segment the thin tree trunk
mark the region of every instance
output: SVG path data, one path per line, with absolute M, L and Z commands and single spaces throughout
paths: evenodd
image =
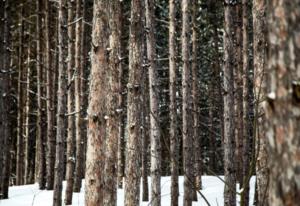
M 108 99 L 107 112 L 108 119 L 107 120 L 106 154 L 105 169 L 105 174 L 104 179 L 105 183 L 104 198 L 104 206 L 115 206 L 117 203 L 117 162 L 117 155 L 119 131 L 118 128 L 119 122 L 118 124 L 119 117 L 118 106 L 118 102 L 120 93 L 119 80 L 120 67 L 121 63 L 119 59 L 120 55 L 120 2 L 117 0 L 111 0 L 109 9 L 110 13 L 110 19 L 109 24 L 111 32 L 110 38 L 110 42 L 109 68 L 108 70 L 109 84 L 108 88 L 109 90 L 107 98 Z
M 1 189 L 2 195 L 0 199 L 7 199 L 9 190 L 10 173 L 11 151 L 11 143 L 12 139 L 11 134 L 11 120 L 9 116 L 10 111 L 11 107 L 10 90 L 11 86 L 11 79 L 8 73 L 2 83 L 3 85 L 3 90 L 7 92 L 5 96 L 3 95 L 4 108 L 4 112 L 2 115 L 4 126 L 3 124 L 4 130 L 4 138 L 5 136 L 4 143 L 5 147 L 3 149 L 3 167 L 1 171 L 2 177 L 0 184 L 1 184 Z M 6 68 L 7 73 L 10 68 L 10 49 L 9 51 L 10 45 L 10 11 L 9 2 L 5 0 L 4 9 L 4 16 L 3 20 L 4 24 L 3 38 L 4 42 L 3 47 L 4 45 L 5 50 L 3 50 L 4 54 L 3 63 L 3 67 Z
M 178 206 L 178 198 L 179 194 L 178 181 L 178 173 L 179 168 L 178 160 L 179 162 L 178 156 L 179 150 L 177 128 L 177 123 L 176 92 L 176 71 L 175 36 L 175 25 L 176 7 L 175 0 L 169 0 L 169 81 L 170 103 L 170 145 L 171 167 L 171 206 Z
M 92 66 L 91 70 L 90 91 L 88 111 L 88 134 L 87 149 L 85 183 L 85 206 L 92 206 L 103 205 L 104 179 L 104 174 L 103 169 L 105 165 L 105 146 L 106 116 L 106 107 L 107 101 L 106 97 L 107 89 L 106 73 L 109 68 L 109 58 L 107 48 L 109 48 L 109 6 L 108 1 L 102 0 L 96 0 L 94 3 L 94 12 L 92 38 L 92 47 L 91 62 Z
M 47 97 L 46 105 L 47 109 L 47 165 L 47 190 L 53 190 L 54 178 L 55 153 L 55 142 L 54 123 L 54 104 L 53 106 L 54 100 L 54 90 L 55 84 L 52 82 L 55 80 L 54 75 L 55 73 L 53 65 L 52 67 L 51 49 L 50 30 L 51 12 L 50 1 L 46 0 L 45 5 L 45 44 L 46 42 L 45 51 L 45 61 L 47 81 L 46 95 Z
M 141 82 L 142 78 L 141 73 L 142 62 L 143 52 L 142 46 L 143 42 L 143 22 L 142 24 L 143 17 L 142 0 L 132 0 L 131 5 L 130 29 L 129 50 L 129 78 L 127 86 L 128 92 L 128 108 L 127 113 L 128 117 L 127 120 L 128 124 L 127 155 L 126 163 L 125 194 L 125 206 L 139 205 L 140 199 L 140 181 L 141 173 L 140 169 L 141 157 L 141 149 L 140 128 L 141 106 Z
M 198 64 L 197 60 L 198 52 L 198 44 L 197 40 L 198 36 L 197 25 L 198 4 L 198 0 L 193 0 L 192 17 L 192 84 L 193 116 L 193 139 L 194 145 L 193 143 L 194 151 L 194 173 L 195 179 L 193 197 L 193 201 L 197 201 L 197 190 L 201 190 L 201 153 L 199 129 L 199 115 L 200 111 L 199 104 L 199 94 L 198 71 Z
M 62 183 L 64 176 L 64 161 L 65 145 L 66 123 L 65 119 L 67 119 L 65 115 L 67 110 L 66 106 L 67 102 L 66 92 L 67 86 L 67 81 L 66 77 L 67 65 L 66 66 L 67 52 L 66 50 L 67 46 L 67 35 L 68 37 L 67 28 L 67 4 L 66 0 L 59 0 L 58 19 L 58 51 L 59 55 L 58 74 L 57 111 L 57 123 L 56 146 L 56 151 L 55 172 L 54 189 L 53 206 L 62 206 Z
M 182 58 L 183 62 L 182 81 L 182 97 L 183 101 L 182 106 L 182 113 L 183 129 L 182 127 L 183 135 L 183 151 L 184 173 L 184 206 L 192 206 L 193 178 L 193 157 L 190 153 L 193 147 L 193 140 L 191 134 L 191 128 L 190 130 L 191 120 L 192 120 L 189 114 L 191 107 L 190 103 L 191 95 L 191 91 L 190 93 L 191 87 L 190 82 L 191 70 L 189 60 L 190 56 L 189 52 L 190 32 L 189 20 L 190 18 L 189 10 L 190 0 L 183 0 L 181 5 L 182 7 Z
M 81 55 L 82 49 L 82 28 L 83 20 L 76 22 L 75 33 L 75 73 L 76 71 L 75 78 L 75 112 L 76 110 L 75 119 L 75 128 L 76 134 L 75 132 L 76 140 L 76 158 L 75 173 L 74 188 L 74 192 L 80 192 L 81 185 L 84 169 L 84 141 L 82 131 L 82 103 L 81 82 L 83 70 L 81 63 L 82 59 L 83 60 Z M 76 0 L 76 19 L 82 18 L 82 0 Z
M 224 190 L 224 206 L 236 206 L 236 178 L 235 167 L 236 167 L 234 159 L 235 159 L 234 152 L 235 147 L 235 143 L 234 112 L 234 92 L 233 94 L 234 86 L 234 70 L 236 65 L 234 55 L 234 50 L 233 46 L 234 38 L 234 26 L 233 22 L 234 12 L 234 4 L 232 4 L 230 0 L 225 0 L 225 23 L 224 27 L 225 31 L 224 42 L 224 59 L 225 63 L 224 68 L 224 88 L 225 92 L 224 97 L 224 160 L 225 180 L 226 184 Z
M 269 174 L 268 162 L 266 133 L 266 128 L 264 127 L 264 123 L 266 120 L 264 111 L 263 107 L 263 103 L 265 103 L 266 89 L 266 71 L 267 51 L 266 42 L 267 44 L 266 36 L 267 29 L 266 20 L 266 13 L 267 9 L 266 0 L 255 0 L 253 4 L 253 20 L 254 52 L 254 76 L 255 84 L 256 104 L 258 104 L 256 111 L 256 135 L 255 133 L 256 140 L 256 144 L 257 160 L 256 164 L 257 194 L 258 206 L 268 206 Z
M 150 142 L 151 148 L 150 152 L 151 158 L 151 167 L 150 171 L 151 177 L 151 204 L 155 206 L 161 206 L 161 190 L 160 186 L 161 178 L 161 150 L 159 121 L 158 100 L 158 82 L 156 62 L 156 51 L 155 26 L 155 17 L 154 10 L 155 6 L 153 0 L 147 0 L 145 5 L 146 9 L 146 27 L 148 30 L 146 37 L 147 37 L 147 58 L 150 66 L 149 69 L 149 84 L 150 106 Z
M 300 200 L 299 169 L 300 161 L 299 157 L 300 151 L 300 115 L 299 111 L 300 95 L 300 29 L 299 25 L 300 19 L 300 0 L 283 1 L 273 0 L 268 2 L 268 26 L 268 51 L 267 90 L 266 117 L 267 128 L 266 135 L 268 141 L 270 173 L 269 205 L 284 205 L 286 206 L 299 205 Z
M 19 46 L 18 67 L 19 71 L 18 82 L 18 110 L 17 125 L 18 123 L 17 130 L 17 151 L 16 172 L 16 185 L 20 185 L 24 184 L 24 175 L 25 171 L 24 162 L 24 137 L 24 102 L 25 104 L 24 97 L 25 97 L 24 92 L 24 83 L 26 80 L 26 74 L 24 70 L 23 61 L 23 51 L 24 29 L 24 19 L 23 21 L 24 9 L 22 5 L 21 7 L 21 13 L 19 29 L 20 29 L 19 38 Z
M 72 0 L 68 0 L 68 24 L 70 24 L 68 28 L 68 72 L 67 102 L 68 118 L 67 141 L 67 162 L 66 177 L 67 183 L 65 197 L 65 204 L 68 205 L 72 204 L 73 189 L 74 183 L 74 179 L 75 163 L 75 148 L 74 119 L 74 115 L 71 114 L 74 112 L 74 81 L 73 77 L 75 77 L 74 70 L 74 54 L 75 50 L 74 43 L 74 33 L 75 29 L 74 25 L 75 24 L 71 24 L 74 21 L 75 2 Z

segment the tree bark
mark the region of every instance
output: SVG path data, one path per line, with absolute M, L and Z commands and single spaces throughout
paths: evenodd
M 67 28 L 67 4 L 66 0 L 59 0 L 58 19 L 58 51 L 59 55 L 58 60 L 59 61 L 58 68 L 58 86 L 57 99 L 57 123 L 56 146 L 56 151 L 55 172 L 54 189 L 53 206 L 62 206 L 62 183 L 64 176 L 64 161 L 65 145 L 66 123 L 65 119 L 67 119 L 65 115 L 67 111 L 67 100 L 66 96 L 67 82 L 66 75 L 67 67 L 66 63 L 67 55 L 66 47 L 67 49 L 67 35 L 68 37 Z
M 256 168 L 257 192 L 258 206 L 268 206 L 269 175 L 267 147 L 266 130 L 264 124 L 266 120 L 263 105 L 265 103 L 266 93 L 266 87 L 267 47 L 267 34 L 266 15 L 267 9 L 266 0 L 255 0 L 253 4 L 253 20 L 254 52 L 254 73 L 256 101 L 257 106 L 255 123 L 256 127 L 255 135 L 256 139 L 256 151 L 257 155 Z
M 109 49 L 110 47 L 109 64 L 108 75 L 109 79 L 108 81 L 109 85 L 108 87 L 109 91 L 107 95 L 108 104 L 107 107 L 107 117 L 108 115 L 107 123 L 106 152 L 105 171 L 104 182 L 105 180 L 104 201 L 104 206 L 115 206 L 117 203 L 117 156 L 119 131 L 118 129 L 119 123 L 119 107 L 118 103 L 120 92 L 119 78 L 120 78 L 121 63 L 119 59 L 120 55 L 120 1 L 114 0 L 110 2 L 109 10 L 110 12 L 110 17 L 109 24 L 111 33 L 110 36 L 110 42 Z
M 55 86 L 53 77 L 55 73 L 55 70 L 52 63 L 51 52 L 51 39 L 50 34 L 51 26 L 50 28 L 51 18 L 51 12 L 50 1 L 46 0 L 45 5 L 45 44 L 46 42 L 45 51 L 45 59 L 47 82 L 46 94 L 47 98 L 46 104 L 47 110 L 47 166 L 47 190 L 53 190 L 54 178 L 55 153 L 55 145 L 54 120 L 54 88 Z
M 87 149 L 85 183 L 85 205 L 90 206 L 103 205 L 104 175 L 103 169 L 105 165 L 105 148 L 103 145 L 105 144 L 106 118 L 106 110 L 107 100 L 106 96 L 107 92 L 107 79 L 106 74 L 109 68 L 109 55 L 107 48 L 109 48 L 109 1 L 105 0 L 98 0 L 94 2 L 94 16 L 93 21 L 91 62 L 92 66 L 91 70 L 90 91 L 88 111 L 88 134 Z
M 143 52 L 142 46 L 143 42 L 143 22 L 142 24 L 143 17 L 142 0 L 132 0 L 131 5 L 130 31 L 129 48 L 129 78 L 127 86 L 128 92 L 128 108 L 127 113 L 128 131 L 127 150 L 125 188 L 125 206 L 139 205 L 140 201 L 140 181 L 141 173 L 140 169 L 141 157 L 141 149 L 140 128 L 141 106 L 141 78 L 142 80 L 141 72 Z
M 300 30 L 299 24 L 300 20 L 300 0 L 286 1 L 275 0 L 268 3 L 269 12 L 268 25 L 268 38 L 269 46 L 268 50 L 269 54 L 268 58 L 267 83 L 266 123 L 267 125 L 266 136 L 268 141 L 269 155 L 270 176 L 269 205 L 283 205 L 287 206 L 298 205 L 300 201 L 300 196 L 299 171 L 300 161 L 299 157 L 300 151 L 300 116 L 299 109 L 300 97 L 299 93 L 300 89 Z
M 224 42 L 224 93 L 225 91 L 224 98 L 224 158 L 225 182 L 226 182 L 224 190 L 224 206 L 236 206 L 236 169 L 234 152 L 235 148 L 235 144 L 234 111 L 234 70 L 236 66 L 234 54 L 234 44 L 233 46 L 234 38 L 234 29 L 233 18 L 235 14 L 234 11 L 234 3 L 229 0 L 225 0 L 225 23 L 224 27 L 225 31 Z
M 68 124 L 67 135 L 67 162 L 66 177 L 67 183 L 65 197 L 65 204 L 68 205 L 72 204 L 73 189 L 74 183 L 74 179 L 75 165 L 75 137 L 74 130 L 75 132 L 74 121 L 74 115 L 71 114 L 75 111 L 76 114 L 76 110 L 74 111 L 74 81 L 73 77 L 75 77 L 74 64 L 74 52 L 75 54 L 74 39 L 75 35 L 74 34 L 75 28 L 73 24 L 71 24 L 74 20 L 75 3 L 73 0 L 69 0 L 68 3 L 68 25 L 69 23 L 68 32 L 68 76 L 67 99 L 68 121 L 67 119 Z
M 158 82 L 156 62 L 156 51 L 155 26 L 155 17 L 154 11 L 155 5 L 153 0 L 146 0 L 146 27 L 148 31 L 146 35 L 147 39 L 147 57 L 149 65 L 149 84 L 150 106 L 150 144 L 151 148 L 150 152 L 151 158 L 151 167 L 150 171 L 151 177 L 151 204 L 155 206 L 161 206 L 161 190 L 160 186 L 161 178 L 161 149 L 159 121 L 158 101 Z
M 76 134 L 75 132 L 76 140 L 76 158 L 75 173 L 74 188 L 74 192 L 80 192 L 81 184 L 83 176 L 84 170 L 84 164 L 83 166 L 84 158 L 84 141 L 82 131 L 82 99 L 81 82 L 83 71 L 82 64 L 81 66 L 81 61 L 83 61 L 81 54 L 82 50 L 82 41 L 81 41 L 83 37 L 82 32 L 82 28 L 83 20 L 76 22 L 75 33 L 75 73 L 76 71 L 75 78 L 75 112 L 76 110 L 75 119 L 75 128 Z M 82 18 L 82 0 L 76 0 L 76 20 L 79 20 L 79 18 Z

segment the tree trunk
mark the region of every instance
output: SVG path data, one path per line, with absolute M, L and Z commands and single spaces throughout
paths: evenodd
M 176 7 L 175 0 L 169 0 L 169 89 L 170 95 L 169 93 L 170 99 L 170 146 L 171 168 L 171 206 L 178 206 L 178 198 L 179 194 L 178 181 L 178 174 L 179 166 L 178 160 L 179 162 L 178 156 L 179 150 L 177 128 L 177 123 L 176 92 L 176 56 L 175 52 L 176 48 L 175 43 L 176 45 L 175 34 L 175 25 Z
M 189 49 L 190 35 L 190 28 L 189 24 L 190 14 L 189 15 L 190 9 L 189 10 L 190 0 L 183 0 L 181 5 L 182 7 L 182 58 L 183 62 L 182 81 L 182 97 L 183 101 L 182 105 L 183 137 L 183 151 L 184 173 L 184 206 L 192 206 L 193 178 L 193 157 L 190 153 L 193 147 L 193 140 L 191 134 L 191 130 L 190 125 L 192 120 L 189 114 L 190 112 L 191 106 L 190 102 L 191 98 L 191 91 L 190 93 L 191 87 L 190 82 L 191 70 L 189 61 L 190 55 Z
M 107 102 L 106 98 L 107 88 L 106 74 L 109 68 L 109 55 L 107 48 L 109 48 L 109 13 L 108 15 L 109 7 L 108 1 L 100 0 L 94 1 L 94 16 L 93 20 L 92 43 L 91 63 L 92 65 L 90 77 L 91 77 L 90 84 L 90 88 L 88 112 L 88 134 L 87 149 L 85 183 L 85 205 L 90 206 L 103 205 L 104 175 L 103 169 L 105 165 L 105 148 L 103 145 L 105 144 L 106 118 L 106 108 Z
M 143 41 L 143 22 L 142 24 L 143 17 L 142 0 L 132 0 L 131 5 L 130 31 L 129 48 L 129 78 L 127 86 L 128 92 L 128 109 L 127 113 L 128 117 L 127 121 L 128 123 L 128 129 L 127 150 L 125 188 L 125 206 L 139 205 L 140 199 L 140 181 L 141 173 L 140 169 L 141 157 L 141 149 L 140 128 L 141 106 L 141 78 L 142 80 L 141 72 L 143 51 L 142 47 Z
M 67 99 L 68 120 L 67 139 L 67 162 L 66 177 L 67 183 L 65 197 L 65 204 L 68 205 L 72 204 L 73 189 L 74 183 L 74 179 L 75 163 L 75 149 L 74 118 L 74 114 L 73 116 L 74 110 L 74 81 L 73 77 L 75 77 L 74 64 L 74 53 L 75 49 L 74 44 L 74 33 L 75 29 L 74 24 L 71 24 L 74 21 L 74 17 L 75 3 L 73 0 L 68 0 L 68 24 L 70 24 L 68 28 L 68 66 L 67 64 L 68 70 L 68 76 Z
M 269 176 L 268 160 L 266 140 L 266 129 L 264 126 L 265 118 L 265 114 L 263 108 L 263 103 L 265 103 L 266 82 L 266 59 L 267 55 L 266 36 L 267 29 L 266 20 L 266 0 L 255 0 L 253 6 L 253 23 L 254 29 L 253 33 L 254 39 L 254 72 L 256 104 L 258 104 L 256 110 L 256 117 L 255 121 L 256 129 L 255 133 L 256 141 L 256 149 L 257 157 L 256 166 L 257 192 L 258 206 L 268 206 L 268 198 Z
M 109 10 L 110 12 L 110 19 L 109 24 L 111 32 L 109 46 L 110 50 L 109 61 L 109 67 L 108 72 L 109 82 L 107 98 L 108 102 L 107 107 L 107 130 L 106 149 L 105 174 L 104 179 L 105 183 L 104 198 L 104 206 L 115 206 L 117 203 L 117 158 L 118 142 L 119 132 L 118 128 L 119 124 L 118 120 L 119 120 L 118 102 L 120 93 L 119 79 L 119 75 L 121 67 L 121 63 L 119 59 L 120 55 L 120 3 L 118 0 L 114 0 L 110 2 Z
M 156 62 L 156 51 L 155 26 L 155 17 L 154 10 L 155 6 L 153 0 L 146 0 L 146 27 L 148 30 L 146 37 L 147 37 L 147 57 L 149 64 L 149 84 L 150 106 L 150 144 L 151 148 L 150 152 L 151 158 L 151 167 L 150 171 L 151 177 L 151 204 L 155 206 L 161 206 L 161 190 L 160 186 L 161 178 L 161 150 L 159 121 L 158 100 L 158 82 Z
M 193 201 L 197 201 L 197 191 L 201 189 L 201 174 L 202 170 L 201 165 L 201 153 L 199 129 L 199 116 L 200 112 L 199 103 L 199 85 L 198 80 L 199 82 L 198 75 L 198 63 L 197 59 L 198 53 L 198 37 L 197 24 L 198 4 L 198 0 L 193 0 L 192 21 L 192 79 L 192 85 L 193 117 L 193 139 L 194 145 L 193 143 L 194 150 L 193 148 L 194 154 L 194 172 L 195 179 L 193 197 Z
M 235 167 L 236 167 L 234 159 L 235 159 L 234 152 L 235 146 L 234 111 L 234 71 L 236 65 L 235 61 L 233 44 L 234 40 L 234 26 L 233 22 L 234 12 L 234 4 L 229 0 L 225 0 L 225 23 L 224 27 L 225 31 L 224 42 L 224 87 L 225 92 L 224 97 L 224 158 L 225 182 L 226 182 L 224 190 L 224 206 L 236 206 L 236 178 Z
M 75 112 L 76 110 L 75 119 L 75 128 L 76 134 L 75 132 L 76 140 L 76 158 L 75 173 L 74 188 L 74 192 L 80 192 L 82 177 L 83 177 L 84 167 L 83 163 L 84 161 L 84 141 L 82 131 L 82 103 L 81 82 L 83 71 L 81 63 L 82 59 L 83 60 L 81 55 L 82 49 L 82 43 L 81 39 L 83 38 L 82 32 L 82 28 L 83 20 L 76 22 L 75 33 L 75 73 L 76 71 L 75 78 Z M 82 18 L 82 0 L 76 0 L 76 19 Z
M 241 206 L 249 206 L 249 184 L 250 176 L 252 175 L 252 171 L 250 170 L 251 156 L 250 143 L 251 145 L 251 129 L 252 125 L 250 107 L 251 102 L 250 101 L 250 95 L 251 91 L 250 84 L 251 79 L 250 75 L 251 75 L 250 71 L 249 46 L 249 6 L 247 0 L 242 0 L 243 18 L 243 63 L 243 103 L 244 107 L 243 116 L 243 155 L 242 153 L 243 159 L 243 190 L 241 198 Z
M 57 123 L 56 146 L 56 151 L 55 172 L 54 189 L 53 206 L 62 206 L 62 183 L 64 176 L 64 161 L 65 145 L 66 123 L 65 119 L 67 119 L 65 115 L 67 111 L 66 105 L 67 103 L 66 93 L 67 81 L 66 77 L 67 65 L 66 66 L 67 52 L 66 50 L 67 46 L 67 39 L 68 35 L 67 30 L 67 4 L 66 0 L 59 0 L 58 21 L 58 51 L 59 55 L 58 74 L 57 110 Z
M 300 0 L 284 1 L 275 0 L 269 2 L 268 36 L 269 48 L 267 79 L 267 94 L 266 115 L 266 121 L 267 125 L 266 136 L 268 141 L 270 173 L 270 180 L 269 205 L 284 205 L 286 206 L 299 205 L 300 199 L 299 171 L 300 161 L 299 157 L 300 151 L 300 115 L 299 111 L 300 95 L 300 41 L 300 29 L 299 25 L 300 19 Z
M 24 84 L 26 80 L 26 73 L 23 64 L 23 54 L 24 26 L 24 19 L 23 21 L 24 9 L 22 5 L 21 7 L 21 18 L 19 27 L 20 31 L 19 36 L 18 67 L 19 71 L 18 82 L 18 110 L 17 125 L 18 123 L 17 132 L 17 152 L 16 173 L 16 185 L 20 185 L 24 184 L 24 178 L 25 168 L 24 162 L 25 164 L 24 157 L 24 124 L 24 102 L 25 104 L 24 98 L 25 96 L 24 91 Z
M 52 63 L 51 52 L 50 28 L 51 16 L 51 12 L 50 1 L 46 0 L 45 5 L 45 44 L 46 42 L 45 51 L 45 63 L 46 67 L 47 85 L 46 90 L 47 102 L 46 100 L 47 108 L 47 163 L 47 190 L 52 190 L 54 182 L 54 174 L 55 154 L 55 145 L 54 120 L 54 97 L 54 90 L 55 84 L 52 82 L 55 80 L 53 77 L 55 73 L 55 70 Z

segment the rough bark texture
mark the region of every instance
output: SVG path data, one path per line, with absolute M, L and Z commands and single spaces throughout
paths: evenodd
M 300 178 L 299 174 L 300 162 L 300 83 L 300 29 L 299 25 L 300 19 L 300 0 L 285 1 L 279 0 L 269 1 L 268 35 L 269 51 L 267 77 L 267 95 L 266 114 L 267 126 L 266 135 L 268 140 L 270 173 L 270 180 L 269 205 L 283 205 L 288 206 L 299 205 L 300 199 Z
M 249 14 L 250 16 L 248 1 L 244 0 L 242 2 L 242 7 L 243 13 L 242 17 L 243 29 L 243 60 L 243 107 L 243 152 L 242 157 L 243 155 L 243 192 L 241 198 L 241 205 L 245 206 L 249 206 L 249 180 L 250 180 L 249 176 L 252 175 L 252 171 L 250 170 L 251 156 L 252 158 L 250 147 L 251 141 L 252 139 L 251 134 L 252 134 L 251 130 L 253 123 L 251 120 L 250 103 L 251 105 L 250 99 L 250 95 L 251 91 L 250 84 L 251 79 L 250 75 L 253 75 L 250 73 L 249 42 Z
M 11 152 L 10 154 L 12 136 L 11 138 L 11 120 L 9 114 L 11 107 L 10 91 L 11 81 L 9 75 L 6 75 L 5 79 L 1 80 L 2 86 L 3 91 L 6 91 L 6 95 L 3 95 L 4 113 L 2 113 L 3 126 L 4 132 L 4 141 L 3 145 L 5 145 L 2 151 L 3 157 L 3 167 L 1 171 L 2 177 L 0 182 L 1 186 L 1 191 L 2 195 L 0 199 L 7 199 L 8 197 L 9 182 L 10 178 L 10 174 Z M 9 14 L 10 16 L 10 11 L 9 2 L 5 0 L 4 9 L 3 23 L 4 28 L 3 33 L 3 38 L 4 42 L 3 46 L 3 67 L 4 71 L 8 72 L 10 68 L 10 57 L 11 59 L 10 52 L 10 29 L 9 25 L 10 21 Z
M 265 117 L 265 113 L 263 109 L 263 105 L 265 102 L 266 94 L 266 77 L 267 43 L 266 39 L 267 35 L 266 14 L 266 0 L 255 0 L 253 4 L 253 23 L 254 53 L 254 72 L 255 88 L 256 104 L 257 104 L 255 125 L 256 125 L 256 153 L 257 158 L 256 165 L 257 192 L 258 206 L 268 206 L 268 198 L 269 176 L 268 162 L 266 134 L 266 128 L 264 127 Z
M 51 9 L 49 0 L 46 0 L 45 3 L 45 55 L 45 61 L 47 81 L 47 87 L 46 92 L 47 100 L 46 104 L 47 104 L 47 157 L 47 177 L 46 175 L 47 183 L 47 190 L 53 190 L 54 178 L 55 153 L 55 142 L 54 123 L 55 119 L 54 104 L 53 97 L 54 99 L 54 88 L 55 86 L 53 77 L 55 73 L 54 67 L 52 67 L 51 50 L 51 38 L 50 34 L 51 28 L 50 29 L 51 17 Z
M 68 123 L 67 134 L 67 148 L 66 159 L 67 157 L 66 164 L 66 179 L 67 183 L 65 195 L 65 204 L 68 205 L 72 204 L 73 188 L 74 184 L 75 160 L 75 137 L 74 130 L 75 132 L 74 121 L 74 109 L 75 111 L 74 104 L 74 81 L 73 77 L 75 77 L 74 64 L 74 52 L 75 54 L 74 40 L 75 34 L 74 36 L 75 29 L 74 24 L 70 23 L 74 21 L 75 2 L 72 0 L 68 0 L 68 23 L 72 24 L 68 26 L 68 61 L 67 66 L 68 72 L 67 103 L 68 118 L 67 123 Z
M 23 6 L 21 6 L 21 10 L 20 15 L 21 13 L 19 28 L 20 29 L 19 36 L 19 40 L 18 61 L 18 67 L 19 71 L 18 78 L 18 105 L 17 126 L 17 147 L 16 168 L 16 185 L 20 185 L 24 184 L 24 178 L 25 168 L 24 162 L 25 164 L 24 157 L 24 124 L 24 106 L 25 90 L 23 89 L 26 85 L 24 84 L 26 80 L 26 74 L 25 69 L 23 63 L 23 55 L 24 47 L 23 49 L 24 31 L 24 19 L 23 21 L 24 10 Z
M 106 73 L 109 68 L 109 58 L 107 48 L 109 48 L 109 13 L 108 15 L 109 7 L 109 0 L 98 0 L 94 2 L 94 12 L 92 36 L 92 42 L 91 63 L 92 65 L 90 77 L 90 88 L 88 112 L 87 111 L 88 119 L 88 133 L 86 165 L 85 182 L 85 206 L 92 206 L 103 205 L 104 175 L 103 169 L 105 165 L 105 146 L 106 114 L 106 106 L 107 102 L 106 97 L 107 85 Z
M 227 0 L 225 2 L 225 23 L 224 27 L 225 31 L 224 35 L 224 168 L 225 182 L 226 182 L 224 190 L 224 206 L 236 206 L 236 172 L 234 148 L 235 148 L 235 142 L 234 113 L 234 77 L 235 61 L 233 44 L 234 40 L 234 26 L 233 22 L 234 12 L 234 2 Z
M 195 178 L 195 183 L 193 183 L 194 191 L 193 200 L 197 202 L 197 190 L 201 190 L 201 149 L 200 145 L 199 124 L 199 115 L 200 111 L 199 104 L 199 93 L 198 64 L 197 60 L 198 52 L 198 38 L 197 23 L 198 5 L 198 0 L 193 0 L 192 23 L 192 85 L 193 117 L 193 139 L 194 145 L 193 143 L 194 150 L 193 148 L 194 156 L 194 171 L 193 171 Z
M 155 6 L 154 4 L 154 0 L 146 0 L 146 27 L 148 30 L 146 37 L 147 37 L 147 55 L 149 66 L 149 84 L 150 106 L 150 142 L 151 150 L 150 148 L 151 162 L 150 174 L 151 176 L 151 204 L 154 206 L 161 206 L 161 190 L 160 186 L 161 178 L 161 149 L 159 121 L 158 100 L 158 82 L 156 62 L 156 51 L 155 26 L 155 21 L 154 10 Z
M 62 206 L 62 183 L 64 176 L 64 165 L 65 141 L 66 127 L 66 123 L 65 118 L 66 120 L 67 104 L 67 96 L 66 92 L 67 86 L 67 78 L 66 80 L 67 66 L 66 62 L 67 56 L 67 35 L 68 37 L 67 28 L 67 0 L 59 0 L 58 21 L 58 51 L 59 55 L 58 60 L 59 61 L 58 66 L 58 76 L 57 109 L 57 123 L 56 146 L 56 151 L 55 172 L 54 189 L 53 206 Z
M 84 141 L 82 131 L 82 96 L 81 85 L 82 81 L 81 81 L 83 74 L 83 70 L 81 62 L 83 59 L 81 55 L 82 49 L 82 41 L 81 41 L 83 37 L 82 33 L 82 29 L 83 21 L 81 20 L 76 23 L 75 30 L 75 85 L 75 125 L 76 147 L 76 158 L 75 173 L 74 188 L 74 192 L 80 192 L 81 184 L 83 176 L 84 170 Z M 82 4 L 83 0 L 76 0 L 76 19 L 82 18 Z
M 139 205 L 140 201 L 140 181 L 141 173 L 140 169 L 141 157 L 141 147 L 140 128 L 141 106 L 141 78 L 142 80 L 141 72 L 143 51 L 142 47 L 143 41 L 143 15 L 142 0 L 132 0 L 131 5 L 130 33 L 129 46 L 129 78 L 127 86 L 128 94 L 128 100 L 127 120 L 128 124 L 127 129 L 128 136 L 127 143 L 127 149 L 126 168 L 125 175 L 126 173 L 125 184 L 125 206 Z
M 183 125 L 182 129 L 183 135 L 183 147 L 184 181 L 184 206 L 188 206 L 192 205 L 192 200 L 193 176 L 193 157 L 190 153 L 193 147 L 193 140 L 191 134 L 191 130 L 190 126 L 192 122 L 189 114 L 191 106 L 191 85 L 190 83 L 191 69 L 189 61 L 190 55 L 189 49 L 190 35 L 191 30 L 189 25 L 190 15 L 190 8 L 189 10 L 190 0 L 183 0 L 181 5 L 182 9 L 182 58 L 183 62 L 182 81 L 182 96 L 183 100 L 182 107 L 182 117 Z
M 109 90 L 107 98 L 108 102 L 107 107 L 107 126 L 106 149 L 105 174 L 104 179 L 105 183 L 104 198 L 104 206 L 115 206 L 117 203 L 117 154 L 118 146 L 119 128 L 118 130 L 119 122 L 119 107 L 118 102 L 120 93 L 119 76 L 121 63 L 119 59 L 120 55 L 120 0 L 111 0 L 109 8 L 110 16 L 109 23 L 111 34 L 110 32 L 109 46 L 110 50 L 109 61 L 108 78 Z
M 177 206 L 178 204 L 179 189 L 178 188 L 178 155 L 179 149 L 178 142 L 177 127 L 177 123 L 176 92 L 176 70 L 175 37 L 175 23 L 176 7 L 175 0 L 169 0 L 169 89 L 170 95 L 169 93 L 170 99 L 170 146 L 171 168 L 171 206 Z

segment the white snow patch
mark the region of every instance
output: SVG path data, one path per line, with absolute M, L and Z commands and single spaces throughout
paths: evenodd
M 42 191 L 38 189 L 38 184 L 33 185 L 15 186 L 9 188 L 9 200 L 0 200 L 0 206 L 52 206 L 53 191 L 49 191 L 45 190 Z M 209 202 L 211 206 L 223 206 L 223 199 L 224 183 L 216 177 L 212 176 L 202 176 L 203 185 L 203 189 L 201 191 L 206 198 Z M 170 177 L 162 177 L 161 184 L 162 197 L 161 198 L 161 205 L 164 206 L 170 205 L 170 186 L 171 184 Z M 73 206 L 84 206 L 84 181 L 83 186 L 80 193 L 73 193 Z M 254 192 L 255 184 L 255 177 L 252 177 L 250 183 L 251 188 L 250 195 L 250 205 L 253 205 Z M 179 177 L 179 183 L 180 187 L 179 190 L 180 194 L 179 199 L 179 205 L 183 205 L 183 177 Z M 118 206 L 123 206 L 124 200 L 124 189 L 118 189 Z M 205 206 L 207 205 L 203 199 L 198 193 L 198 202 L 193 202 L 193 206 Z M 66 181 L 63 184 L 63 201 L 65 196 Z M 146 206 L 150 205 L 149 202 L 141 202 L 140 206 Z M 151 193 L 150 184 L 149 185 L 149 193 Z M 149 184 L 151 181 L 150 176 L 149 178 Z M 239 196 L 237 200 L 239 203 Z

